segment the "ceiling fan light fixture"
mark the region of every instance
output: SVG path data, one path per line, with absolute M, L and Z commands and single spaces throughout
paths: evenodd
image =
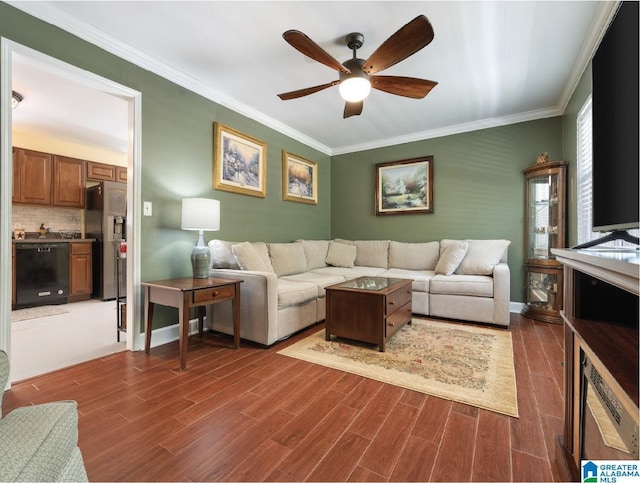
M 12 91 L 12 96 L 11 103 L 12 109 L 15 109 L 23 99 L 23 96 L 15 91 Z
M 339 86 L 339 91 L 342 98 L 348 102 L 358 102 L 364 100 L 369 95 L 371 88 L 371 84 L 368 79 L 361 77 L 353 76 L 355 77 L 350 77 L 342 81 Z

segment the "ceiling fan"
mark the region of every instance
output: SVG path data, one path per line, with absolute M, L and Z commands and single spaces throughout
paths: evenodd
M 299 98 L 339 84 L 340 95 L 346 101 L 343 118 L 361 114 L 364 100 L 372 88 L 400 96 L 418 99 L 423 98 L 438 84 L 434 81 L 404 76 L 380 76 L 375 74 L 405 59 L 428 45 L 434 39 L 434 31 L 426 16 L 420 15 L 394 33 L 366 60 L 356 58 L 356 52 L 364 43 L 364 35 L 356 32 L 345 36 L 346 45 L 353 51 L 353 57 L 343 63 L 339 62 L 303 33 L 297 30 L 287 30 L 282 36 L 291 46 L 305 55 L 339 72 L 339 79 L 328 83 L 284 93 L 277 96 L 284 100 Z

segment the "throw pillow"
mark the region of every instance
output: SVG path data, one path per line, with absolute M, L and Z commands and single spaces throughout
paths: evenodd
M 356 246 L 330 241 L 326 261 L 327 265 L 350 268 L 354 267 L 354 264 L 356 256 Z
M 211 267 L 214 268 L 238 269 L 240 268 L 235 257 L 232 252 L 231 246 L 240 242 L 233 242 L 213 239 L 208 243 L 211 255 Z
M 388 263 L 389 241 L 385 240 L 355 240 L 356 250 L 356 258 L 354 264 L 357 266 L 388 268 Z
M 270 260 L 276 275 L 281 276 L 302 273 L 306 271 L 306 260 L 302 243 L 269 243 Z
M 438 262 L 439 250 L 439 241 L 419 243 L 407 243 L 391 241 L 389 247 L 389 267 L 394 268 L 412 270 L 434 270 Z
M 272 271 L 263 261 L 255 247 L 249 242 L 243 242 L 241 243 L 232 245 L 231 249 L 236 259 L 239 266 L 242 270 L 268 272 Z
M 464 241 L 454 241 L 447 246 L 442 253 L 435 268 L 435 273 L 446 275 L 452 275 L 458 267 L 464 258 L 468 248 L 468 243 Z
M 491 275 L 496 264 L 498 264 L 504 255 L 510 244 L 510 240 L 467 240 L 468 244 L 468 250 L 466 255 L 457 269 L 455 273 L 473 275 Z
M 302 243 L 307 265 L 306 269 L 310 270 L 327 266 L 325 259 L 326 260 L 329 244 L 329 240 L 296 240 Z

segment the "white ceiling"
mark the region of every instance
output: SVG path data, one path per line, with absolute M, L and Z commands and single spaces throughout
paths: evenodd
M 612 2 L 576 1 L 407 1 L 283 1 L 244 2 L 240 1 L 65 1 L 7 2 L 200 94 L 332 155 L 562 114 L 576 84 L 589 61 L 616 4 Z M 299 29 L 342 63 L 352 56 L 344 41 L 345 34 L 356 31 L 363 33 L 366 41 L 357 56 L 365 59 L 388 37 L 419 14 L 427 15 L 436 33 L 432 44 L 381 74 L 433 79 L 439 83 L 424 100 L 409 99 L 374 90 L 365 101 L 362 115 L 342 119 L 343 104 L 336 86 L 296 100 L 281 101 L 276 94 L 337 80 L 337 72 L 300 54 L 281 38 L 284 30 Z M 13 88 L 25 95 L 25 101 L 13 112 L 14 120 L 41 130 L 54 129 L 62 136 L 78 135 L 112 149 L 124 150 L 127 132 L 112 131 L 122 113 L 122 105 L 101 95 L 94 99 L 89 89 L 79 91 L 72 83 L 73 95 L 60 91 L 65 84 L 50 80 L 51 73 L 33 71 L 38 66 L 14 61 Z M 86 106 L 99 108 L 100 116 L 87 116 Z M 64 108 L 54 109 L 50 103 L 65 99 Z

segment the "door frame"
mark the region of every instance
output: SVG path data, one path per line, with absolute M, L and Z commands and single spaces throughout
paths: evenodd
M 127 194 L 127 206 L 126 231 L 128 255 L 126 259 L 127 277 L 127 289 L 126 320 L 131 322 L 127 323 L 126 346 L 127 350 L 141 350 L 143 341 L 138 314 L 142 313 L 142 293 L 140 281 L 141 193 L 141 135 L 142 123 L 141 118 L 142 96 L 140 92 L 37 51 L 1 36 L 0 41 L 0 99 L 7 102 L 0 102 L 0 288 L 0 348 L 8 353 L 11 361 L 11 292 L 8 288 L 12 286 L 12 243 L 10 235 L 12 231 L 12 200 L 13 178 L 12 135 L 12 116 L 11 103 L 13 55 L 17 54 L 31 58 L 59 72 L 73 81 L 118 97 L 124 100 L 128 103 Z

